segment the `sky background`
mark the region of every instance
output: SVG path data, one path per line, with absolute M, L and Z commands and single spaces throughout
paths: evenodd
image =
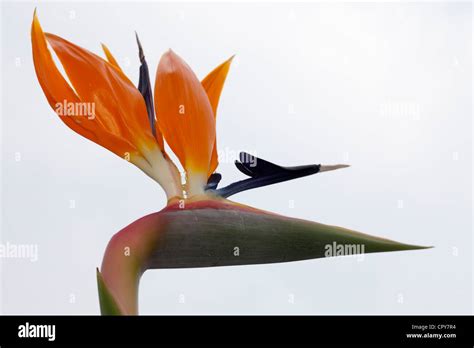
M 237 54 L 222 95 L 217 117 L 217 136 L 224 184 L 244 178 L 232 164 L 241 149 L 282 165 L 349 163 L 352 167 L 237 194 L 233 200 L 286 215 L 341 226 L 407 243 L 436 246 L 428 250 L 364 255 L 363 259 L 344 257 L 268 265 L 149 271 L 143 276 L 140 289 L 140 313 L 145 314 L 464 314 L 473 312 L 472 173 L 472 7 L 471 3 L 241 3 L 63 3 L 4 2 L 1 6 L 1 200 L 1 243 L 37 244 L 39 260 L 0 258 L 0 311 L 5 314 L 99 314 L 95 270 L 112 235 L 135 220 L 164 207 L 166 197 L 160 187 L 132 165 L 69 130 L 51 110 L 36 79 L 31 56 L 30 27 L 35 6 L 44 30 L 58 35 L 101 55 L 100 42 L 106 43 L 132 81 L 137 82 L 139 65 L 134 30 L 139 33 L 152 74 L 152 84 L 160 56 L 170 47 L 185 59 L 200 78 L 233 54 Z

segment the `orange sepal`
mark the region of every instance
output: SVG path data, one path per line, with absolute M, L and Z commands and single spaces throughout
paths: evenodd
M 104 44 L 102 42 L 101 46 L 103 50 L 108 62 L 115 67 L 121 72 L 123 73 L 123 72 L 114 56 L 112 54 L 108 47 Z
M 212 150 L 215 139 L 215 122 L 210 102 L 203 87 L 189 66 L 177 55 L 170 50 L 162 56 L 157 70 L 154 96 L 157 119 L 157 124 L 167 142 L 188 173 L 199 173 L 207 178 Z
M 102 58 L 53 34 L 45 33 L 46 37 L 62 64 L 70 81 L 81 100 L 95 105 L 97 116 L 94 120 L 105 130 L 124 139 L 138 146 L 144 143 L 153 144 L 155 140 L 152 134 L 147 117 L 145 102 L 141 94 L 131 81 Z
M 221 93 L 234 56 L 233 56 L 217 67 L 204 78 L 201 83 L 205 90 L 207 94 L 212 107 L 215 119 L 217 116 L 217 109 Z M 217 145 L 217 138 L 214 143 L 212 152 L 210 165 L 208 175 L 212 174 L 218 166 Z
M 132 155 L 137 153 L 136 147 L 128 141 L 114 134 L 107 132 L 101 128 L 99 123 L 82 116 L 74 115 L 66 115 L 58 113 L 58 106 L 66 101 L 66 103 L 82 103 L 83 101 L 70 86 L 56 66 L 47 45 L 46 39 L 41 27 L 35 11 L 31 32 L 32 38 L 32 48 L 34 64 L 38 80 L 51 107 L 55 110 L 62 121 L 72 130 L 88 139 L 105 147 L 119 156 L 122 157 L 128 154 Z

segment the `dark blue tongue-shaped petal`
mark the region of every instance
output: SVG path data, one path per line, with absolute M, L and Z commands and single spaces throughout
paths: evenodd
M 317 164 L 288 167 L 280 166 L 252 155 L 242 151 L 239 156 L 240 161 L 235 161 L 236 167 L 244 174 L 251 177 L 241 181 L 235 182 L 221 189 L 217 189 L 218 180 L 214 185 L 215 179 L 212 180 L 212 186 L 209 181 L 206 190 L 211 190 L 216 194 L 223 197 L 228 197 L 239 192 L 255 188 L 269 185 L 294 179 L 318 173 L 318 172 L 332 170 L 347 167 L 346 165 L 324 166 Z
M 218 184 L 220 181 L 222 177 L 221 174 L 217 173 L 213 173 L 209 178 L 207 184 L 205 188 L 205 190 L 213 190 L 217 189 Z
M 321 165 L 318 164 L 289 167 L 280 166 L 242 151 L 239 155 L 240 162 L 236 161 L 237 168 L 243 173 L 254 178 L 259 178 L 278 175 L 280 178 L 286 177 L 284 181 L 299 177 L 317 173 L 320 169 Z

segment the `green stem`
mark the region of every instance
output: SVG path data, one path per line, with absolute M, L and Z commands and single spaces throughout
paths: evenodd
M 161 228 L 160 213 L 154 213 L 138 220 L 123 229 L 112 237 L 106 249 L 101 268 L 101 279 L 99 279 L 99 291 L 102 295 L 101 302 L 101 310 L 103 306 L 103 303 L 111 297 L 115 302 L 119 310 L 120 314 L 133 315 L 138 314 L 138 290 L 140 278 L 145 270 L 146 261 L 153 250 L 157 236 L 158 238 Z M 101 313 L 104 314 L 118 314 L 116 313 Z M 102 292 L 101 293 L 101 281 L 102 279 Z

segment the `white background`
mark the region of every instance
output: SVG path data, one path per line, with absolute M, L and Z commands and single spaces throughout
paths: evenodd
M 145 273 L 141 283 L 140 312 L 146 314 L 282 314 L 397 314 L 472 313 L 472 69 L 471 3 L 264 3 L 256 4 L 182 3 L 2 3 L 1 27 L 2 107 L 2 243 L 38 244 L 39 260 L 1 258 L 1 294 L 3 314 L 99 314 L 94 268 L 100 265 L 105 246 L 112 235 L 141 216 L 162 209 L 166 199 L 159 186 L 133 166 L 69 130 L 51 110 L 36 79 L 31 56 L 30 27 L 35 6 L 44 29 L 100 54 L 100 41 L 108 45 L 129 77 L 137 82 L 139 65 L 134 30 L 139 33 L 150 67 L 153 80 L 160 55 L 170 47 L 183 57 L 201 78 L 232 54 L 236 54 L 219 106 L 217 131 L 219 151 L 224 152 L 219 169 L 226 184 L 243 177 L 231 164 L 239 150 L 246 150 L 282 165 L 349 163 L 353 167 L 238 194 L 234 200 L 286 215 L 338 225 L 408 243 L 436 246 L 428 250 L 366 255 L 363 261 L 345 257 L 271 265 L 182 270 L 156 270 Z

